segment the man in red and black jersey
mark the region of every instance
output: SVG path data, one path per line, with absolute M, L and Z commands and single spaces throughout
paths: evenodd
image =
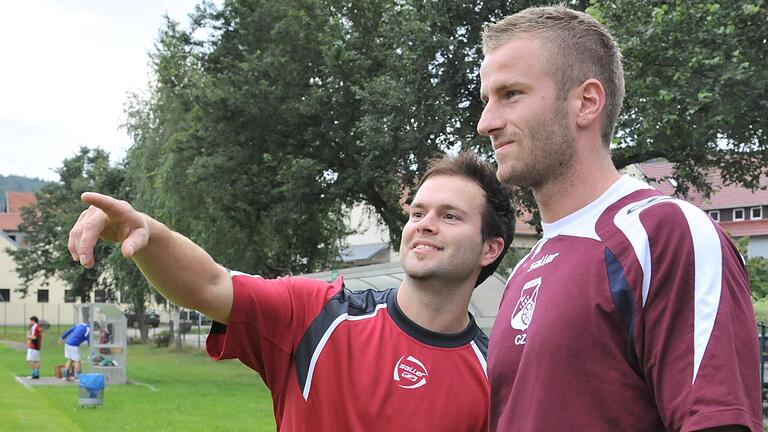
M 482 99 L 486 104 L 477 130 L 490 138 L 498 163 L 498 176 L 506 183 L 533 188 L 542 220 L 543 237 L 511 273 L 492 332 L 488 360 L 491 395 L 490 421 L 492 431 L 530 432 L 537 431 L 762 431 L 758 339 L 744 262 L 725 233 L 699 209 L 686 202 L 661 195 L 644 183 L 618 173 L 610 157 L 610 143 L 625 91 L 620 49 L 607 31 L 590 15 L 558 6 L 527 9 L 486 27 L 483 37 L 484 59 L 480 70 Z
M 93 265 L 93 248 L 98 238 L 121 243 L 122 254 L 133 259 L 150 282 L 172 302 L 201 311 L 215 320 L 207 344 L 208 353 L 215 359 L 237 358 L 260 374 L 272 394 L 277 428 L 281 431 L 437 431 L 474 432 L 488 430 L 488 383 L 485 369 L 487 339 L 467 310 L 474 288 L 493 273 L 511 242 L 515 218 L 508 190 L 497 180 L 493 168 L 470 153 L 434 161 L 422 178 L 409 209 L 409 219 L 403 230 L 400 257 L 406 275 L 400 286 L 384 291 L 350 292 L 340 278 L 332 283 L 297 277 L 286 277 L 270 280 L 224 269 L 188 239 L 172 231 L 159 222 L 132 209 L 129 204 L 96 193 L 83 194 L 83 200 L 90 204 L 71 232 L 69 247 L 74 259 L 89 267 Z
M 40 379 L 40 353 L 42 346 L 42 331 L 36 316 L 31 316 L 29 320 L 29 331 L 26 337 L 28 341 L 28 347 L 26 355 L 26 360 L 31 371 L 30 379 Z

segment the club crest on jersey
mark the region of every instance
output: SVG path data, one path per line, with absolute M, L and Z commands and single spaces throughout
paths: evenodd
M 396 362 L 393 373 L 393 378 L 399 387 L 406 389 L 414 389 L 424 386 L 427 382 L 428 373 L 424 364 L 414 357 L 409 355 L 407 356 L 404 355 Z
M 541 276 L 526 283 L 521 291 L 520 298 L 512 314 L 511 323 L 512 328 L 520 330 L 526 330 L 529 326 L 533 316 L 539 291 L 541 284 Z

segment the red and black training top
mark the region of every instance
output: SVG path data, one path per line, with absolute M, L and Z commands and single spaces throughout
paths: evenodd
M 234 300 L 228 327 L 215 322 L 207 341 L 208 354 L 216 360 L 236 358 L 259 373 L 271 392 L 278 431 L 419 431 L 442 430 L 474 432 L 487 430 L 489 389 L 486 372 L 487 338 L 473 320 L 464 331 L 453 334 L 441 334 L 420 327 L 405 316 L 396 302 L 397 290 L 352 292 L 344 287 L 341 278 L 331 283 L 313 279 L 289 277 L 272 280 L 233 272 Z

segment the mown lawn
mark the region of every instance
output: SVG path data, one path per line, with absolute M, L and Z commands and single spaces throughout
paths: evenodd
M 104 406 L 97 408 L 78 408 L 78 386 L 34 386 L 28 389 L 17 382 L 14 377 L 28 375 L 24 352 L 0 344 L 0 429 L 15 432 L 42 431 L 275 431 L 271 399 L 268 391 L 257 374 L 236 361 L 213 362 L 203 352 L 191 349 L 182 353 L 175 353 L 149 345 L 129 345 L 128 350 L 128 378 L 134 384 L 107 386 L 104 395 Z M 58 336 L 53 328 L 45 333 L 41 364 L 41 375 L 52 377 L 55 365 L 63 363 L 63 347 L 56 343 Z M 0 330 L 0 339 L 23 342 L 23 328 Z

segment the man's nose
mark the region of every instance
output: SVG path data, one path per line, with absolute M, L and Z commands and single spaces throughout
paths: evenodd
M 438 229 L 438 225 L 436 222 L 434 212 L 429 212 L 420 219 L 417 224 L 417 230 L 420 232 L 435 233 Z
M 497 105 L 492 102 L 488 102 L 484 108 L 480 119 L 477 126 L 477 130 L 480 135 L 491 137 L 492 136 L 499 131 L 504 128 L 504 120 Z

